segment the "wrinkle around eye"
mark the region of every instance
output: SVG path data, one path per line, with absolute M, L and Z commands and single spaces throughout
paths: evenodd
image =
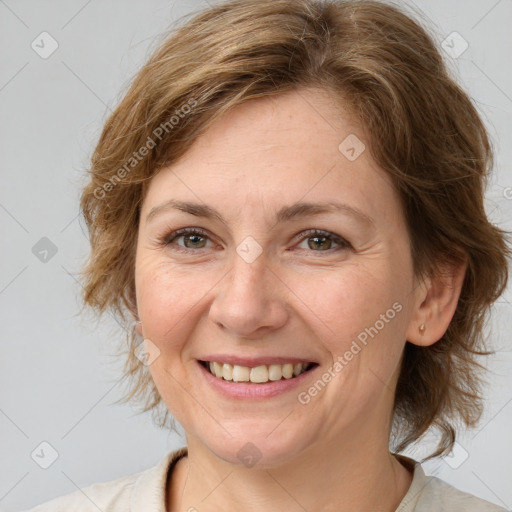
M 317 222 L 315 221 L 292 234 L 289 226 L 278 230 L 274 236 L 275 240 L 270 240 L 266 233 L 265 241 L 271 247 L 282 249 L 288 252 L 302 252 L 305 257 L 327 257 L 336 253 L 351 251 L 358 254 L 368 251 L 375 242 L 375 230 L 370 231 L 358 229 L 352 226 L 338 226 L 329 221 Z M 199 256 L 203 252 L 212 254 L 213 251 L 219 252 L 225 250 L 229 250 L 229 245 L 225 243 L 208 229 L 195 225 L 187 225 L 183 223 L 165 222 L 159 229 L 151 230 L 146 235 L 150 240 L 150 249 L 164 251 L 169 248 L 169 253 Z M 304 246 L 313 238 L 325 238 L 332 241 L 328 249 L 313 248 Z M 204 247 L 191 246 L 185 247 L 185 237 L 194 235 L 206 239 Z M 260 245 L 265 245 L 262 240 Z M 203 243 L 201 239 L 198 243 Z

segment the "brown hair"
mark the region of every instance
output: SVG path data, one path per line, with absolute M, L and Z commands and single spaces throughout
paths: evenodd
M 401 451 L 435 426 L 441 435 L 437 450 L 424 460 L 449 452 L 454 443 L 456 422 L 475 427 L 482 414 L 482 368 L 475 357 L 486 354 L 483 331 L 490 307 L 507 286 L 509 249 L 505 232 L 488 222 L 484 208 L 484 189 L 492 164 L 492 153 L 485 127 L 468 95 L 452 80 L 432 37 L 417 22 L 397 8 L 377 1 L 295 0 L 231 0 L 199 12 L 165 39 L 139 72 L 124 98 L 107 120 L 92 158 L 89 181 L 82 192 L 81 207 L 90 233 L 91 253 L 83 272 L 84 302 L 100 314 L 111 309 L 127 328 L 128 345 L 123 377 L 132 385 L 123 400 L 142 403 L 144 411 L 161 411 L 160 426 L 166 426 L 170 417 L 146 367 L 133 354 L 140 340 L 134 331 L 131 312 L 136 312 L 134 268 L 139 212 L 148 181 L 161 168 L 177 160 L 218 116 L 245 101 L 303 88 L 317 87 L 335 94 L 367 130 L 372 157 L 391 176 L 401 197 L 408 227 L 416 276 L 434 275 L 443 265 L 466 259 L 468 264 L 458 307 L 445 335 L 433 345 L 425 348 L 406 342 L 395 399 L 393 430 L 396 451 Z

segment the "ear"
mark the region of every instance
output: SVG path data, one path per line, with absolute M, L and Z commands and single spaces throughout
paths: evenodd
M 142 338 L 144 337 L 142 331 L 142 323 L 140 321 L 136 321 L 135 328 L 136 331 L 138 335 Z
M 467 265 L 467 261 L 462 261 L 458 264 L 449 266 L 443 266 L 435 277 L 425 278 L 416 290 L 414 309 L 406 335 L 407 341 L 419 346 L 430 346 L 440 340 L 445 333 L 455 313 L 464 280 Z
M 129 310 L 134 320 L 135 324 L 135 329 L 137 333 L 140 337 L 143 337 L 142 330 L 142 325 L 139 319 L 137 310 L 136 305 L 132 302 L 129 307 Z

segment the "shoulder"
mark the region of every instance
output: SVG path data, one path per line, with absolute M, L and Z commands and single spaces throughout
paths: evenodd
M 460 490 L 456 488 L 444 481 L 434 476 L 426 476 L 421 464 L 413 459 L 402 456 L 398 456 L 404 465 L 413 472 L 413 479 L 410 487 L 406 495 L 395 512 L 430 512 L 434 510 L 438 512 L 509 512 L 507 509 Z
M 24 512 L 61 512 L 65 510 L 73 510 L 73 512 L 112 512 L 122 510 L 128 512 L 134 508 L 138 510 L 137 504 L 141 503 L 152 504 L 155 510 L 161 508 L 161 504 L 165 503 L 165 494 L 168 471 L 172 464 L 186 453 L 186 449 L 182 449 L 166 454 L 157 465 L 144 471 L 136 473 L 106 482 L 96 483 L 50 500 Z
M 109 511 L 114 505 L 117 507 L 123 506 L 128 511 L 131 492 L 134 484 L 142 473 L 136 473 L 131 475 L 107 482 L 97 483 L 91 485 L 48 501 L 33 508 L 25 512 L 55 512 L 68 509 L 77 512 L 89 512 L 101 510 L 105 512 Z
M 444 481 L 436 477 L 430 476 L 426 478 L 424 491 L 421 495 L 414 512 L 421 512 L 433 510 L 444 510 L 452 512 L 508 512 L 505 508 L 492 503 L 462 491 L 456 488 Z

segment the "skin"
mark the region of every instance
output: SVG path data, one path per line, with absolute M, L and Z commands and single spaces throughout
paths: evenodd
M 186 511 L 193 507 L 202 512 L 223 510 L 322 511 L 394 511 L 409 488 L 413 475 L 388 451 L 392 408 L 400 361 L 406 341 L 424 346 L 433 344 L 444 334 L 455 311 L 465 268 L 453 269 L 452 276 L 442 282 L 431 278 L 419 280 L 414 277 L 405 220 L 397 193 L 386 173 L 372 160 L 364 130 L 324 90 L 304 89 L 273 97 L 248 101 L 216 121 L 181 159 L 153 176 L 142 205 L 135 268 L 139 334 L 159 348 L 160 354 L 148 367 L 164 402 L 187 433 L 188 457 L 178 461 L 170 479 L 166 506 L 169 511 Z M 199 370 L 197 360 L 210 353 L 299 357 L 320 365 L 301 388 L 262 400 L 236 400 L 221 396 L 209 386 Z M 298 392 L 307 390 L 350 346 L 360 333 L 374 324 L 397 302 L 403 307 L 306 406 L 297 400 Z M 374 221 L 369 223 L 340 210 L 276 223 L 274 213 L 299 201 L 319 203 L 337 201 L 358 209 Z M 226 223 L 169 208 L 146 221 L 150 210 L 170 199 L 204 203 L 219 211 Z M 337 147 L 351 133 L 366 143 L 366 150 L 352 162 Z M 250 264 L 235 249 L 250 235 L 256 240 L 263 252 Z M 255 444 L 261 457 L 253 467 L 246 467 L 236 454 L 248 442 Z M 328 238 L 324 240 L 303 232 L 316 228 L 342 237 L 352 245 L 347 248 Z M 207 235 L 167 237 L 175 230 L 188 227 L 206 229 Z M 427 327 L 422 335 L 419 330 L 421 323 Z

